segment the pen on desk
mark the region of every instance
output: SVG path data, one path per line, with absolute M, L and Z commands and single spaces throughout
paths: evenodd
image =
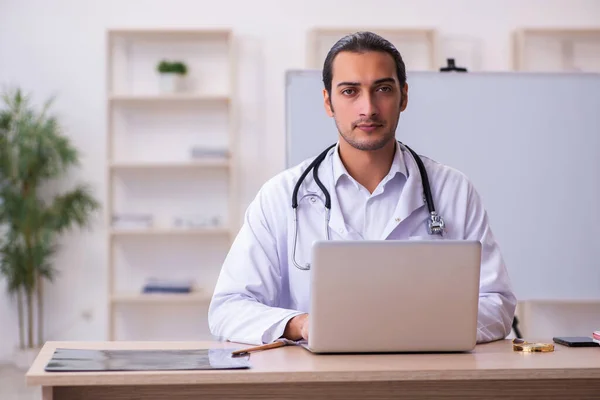
M 246 354 L 252 352 L 270 349 L 281 347 L 286 345 L 286 343 L 282 341 L 278 341 L 271 343 L 267 344 L 238 350 L 232 352 L 232 355 L 239 355 Z

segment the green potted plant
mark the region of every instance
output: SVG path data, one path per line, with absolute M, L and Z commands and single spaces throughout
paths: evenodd
M 94 198 L 86 185 L 78 184 L 68 190 L 59 192 L 55 183 L 80 162 L 78 151 L 64 134 L 56 117 L 49 114 L 50 100 L 39 110 L 32 106 L 28 95 L 24 95 L 20 89 L 3 92 L 0 107 L 0 277 L 4 278 L 9 292 L 18 309 L 19 344 L 15 354 L 15 364 L 25 369 L 44 343 L 43 322 L 43 284 L 45 280 L 52 281 L 58 272 L 52 259 L 57 250 L 59 235 L 75 227 L 83 227 L 87 225 L 93 212 L 100 208 L 99 202 Z
M 183 85 L 183 78 L 187 75 L 188 71 L 187 65 L 181 61 L 171 61 L 164 59 L 157 64 L 157 70 L 160 76 L 160 88 L 162 93 L 174 93 L 180 91 Z

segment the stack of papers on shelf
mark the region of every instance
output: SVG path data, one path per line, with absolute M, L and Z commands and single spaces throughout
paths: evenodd
M 112 224 L 113 228 L 126 229 L 132 229 L 149 228 L 153 226 L 154 219 L 151 214 L 116 214 L 112 216 Z
M 181 281 L 175 280 L 168 280 L 152 278 L 148 279 L 142 289 L 143 293 L 191 293 L 194 289 L 194 281 L 182 280 Z
M 194 228 L 215 227 L 222 226 L 222 221 L 220 216 L 216 215 L 178 215 L 173 217 L 173 226 L 177 228 Z
M 208 157 L 211 158 L 224 158 L 222 159 L 228 158 L 229 154 L 229 148 L 215 148 L 199 146 L 196 146 L 191 148 L 190 154 L 193 159 L 199 159 Z

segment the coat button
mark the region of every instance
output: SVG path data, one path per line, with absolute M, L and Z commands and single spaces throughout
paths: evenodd
M 314 197 L 310 197 L 310 202 L 314 204 L 316 202 L 316 198 Z

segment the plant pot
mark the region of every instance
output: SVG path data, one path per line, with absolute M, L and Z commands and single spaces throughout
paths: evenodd
M 13 364 L 19 369 L 24 370 L 28 370 L 41 350 L 40 348 L 31 348 L 23 349 L 17 348 L 13 355 Z
M 180 91 L 182 86 L 182 75 L 177 73 L 160 73 L 160 89 L 161 93 L 171 94 L 176 93 Z

